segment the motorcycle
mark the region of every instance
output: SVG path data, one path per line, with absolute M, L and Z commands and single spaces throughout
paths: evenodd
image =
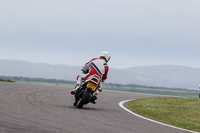
M 95 92 L 98 88 L 99 85 L 101 81 L 101 79 L 98 75 L 94 74 L 95 75 L 92 75 L 89 77 L 87 79 L 80 88 L 78 88 L 75 94 L 75 99 L 74 106 L 78 107 L 76 108 L 81 108 L 85 105 L 91 102 L 95 102 L 93 101 L 97 100 L 97 98 L 95 94 Z

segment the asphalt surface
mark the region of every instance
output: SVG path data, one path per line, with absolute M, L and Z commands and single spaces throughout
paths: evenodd
M 0 133 L 187 133 L 184 131 L 161 125 L 142 119 L 130 114 L 118 106 L 119 102 L 124 100 L 131 99 L 136 99 L 140 98 L 151 97 L 155 95 L 140 94 L 134 93 L 122 93 L 118 92 L 104 91 L 100 93 L 98 97 L 97 104 L 94 105 L 91 103 L 83 107 L 83 109 L 78 109 L 73 106 L 74 98 L 70 93 L 70 89 L 61 87 L 51 87 L 47 86 L 31 85 L 12 83 L 8 83 L 0 82 Z

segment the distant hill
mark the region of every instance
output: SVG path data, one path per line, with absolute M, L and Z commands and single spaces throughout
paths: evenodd
M 62 65 L 54 65 L 42 63 L 32 63 L 24 61 L 8 60 L 0 60 L 0 75 L 5 76 L 19 76 L 35 78 L 50 78 L 59 79 L 72 80 L 76 80 L 76 77 L 80 72 L 81 67 L 68 66 Z
M 183 88 L 196 88 L 197 90 L 199 83 L 200 85 L 200 69 L 181 66 L 164 65 L 160 65 L 158 66 L 152 66 L 134 67 L 126 69 L 118 69 L 110 68 L 107 83 L 133 84 L 145 85 L 150 86 L 172 87 Z M 60 79 L 74 81 L 76 80 L 76 76 L 82 71 L 80 71 L 81 67 L 75 66 L 58 65 L 54 65 L 42 63 L 32 63 L 24 61 L 8 60 L 0 60 L 0 75 L 3 76 L 19 76 L 35 78 L 41 78 Z
M 198 89 L 198 85 L 200 85 L 200 69 L 187 67 L 180 66 L 166 65 L 161 65 L 157 66 L 149 66 L 137 67 L 133 67 L 128 69 L 124 69 L 118 70 L 116 69 L 111 71 L 109 77 L 109 78 L 118 83 L 122 79 L 124 84 L 128 84 L 133 83 L 142 85 L 153 86 L 172 87 Z M 120 76 L 121 78 L 118 77 Z

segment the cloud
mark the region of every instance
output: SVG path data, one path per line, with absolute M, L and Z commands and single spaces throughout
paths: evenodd
M 79 1 L 59 0 L 58 1 L 40 0 L 29 1 L 23 0 L 16 1 L 1 1 L 0 6 L 0 17 L 1 21 L 0 30 L 0 58 L 6 58 L 28 60 L 36 62 L 55 63 L 59 63 L 79 65 L 93 57 L 98 57 L 101 51 L 106 50 L 111 52 L 112 56 L 110 64 L 116 67 L 129 67 L 137 65 L 160 64 L 178 64 L 192 66 L 198 66 L 197 59 L 200 56 L 198 50 L 200 48 L 199 44 L 200 40 L 199 36 L 200 32 L 200 2 L 197 0 L 190 1 L 158 0 L 146 0 L 142 1 L 138 0 L 134 1 L 126 0 L 115 0 L 105 1 L 107 0 L 96 1 L 88 0 L 84 1 L 78 0 Z

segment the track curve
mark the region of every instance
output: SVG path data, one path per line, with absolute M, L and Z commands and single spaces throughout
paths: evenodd
M 43 86 L 39 85 L 32 85 L 12 83 L 6 83 L 0 82 L 0 133 L 96 133 L 94 132 L 103 133 L 162 133 L 186 133 L 186 132 L 161 125 L 139 118 L 128 113 L 118 106 L 119 102 L 124 100 L 131 99 L 135 99 L 156 96 L 154 95 L 131 93 L 123 93 L 107 91 L 104 91 L 98 96 L 97 105 L 89 104 L 82 109 L 78 109 L 73 106 L 74 97 L 70 95 L 70 89 L 65 88 L 61 87 Z

